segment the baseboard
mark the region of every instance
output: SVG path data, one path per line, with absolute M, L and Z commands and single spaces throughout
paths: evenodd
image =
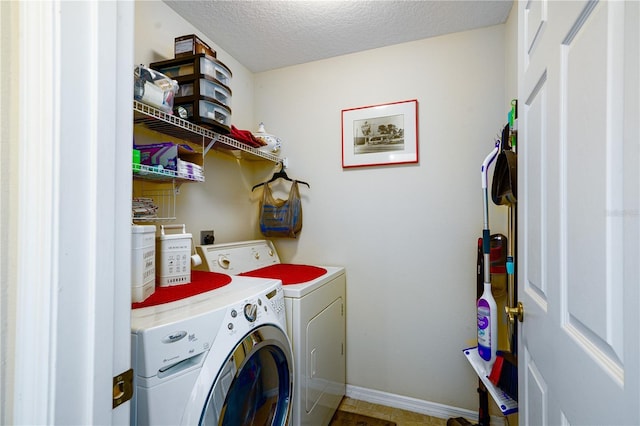
M 350 385 L 346 385 L 346 396 L 350 398 L 406 410 L 440 418 L 450 418 L 463 417 L 471 421 L 478 421 L 478 412 L 427 401 L 421 400 L 414 398 Z M 505 425 L 504 417 L 491 416 L 491 425 Z

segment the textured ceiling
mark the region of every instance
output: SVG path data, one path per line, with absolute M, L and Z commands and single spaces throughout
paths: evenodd
M 340 1 L 249 1 L 233 0 L 219 1 L 165 0 L 165 3 L 235 59 L 254 73 L 337 56 L 441 35 L 505 23 L 512 6 L 513 0 L 478 0 L 368 1 L 362 0 Z

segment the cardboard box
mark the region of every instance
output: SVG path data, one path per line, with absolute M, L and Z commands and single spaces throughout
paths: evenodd
M 160 143 L 147 145 L 136 145 L 135 148 L 140 151 L 140 164 L 151 166 L 162 166 L 163 169 L 178 171 L 178 158 L 202 166 L 202 154 L 194 151 L 188 145 L 176 144 L 172 142 L 164 142 Z
M 202 53 L 216 58 L 216 51 L 211 48 L 196 35 L 192 34 L 178 37 L 175 38 L 174 51 L 174 55 L 176 58 L 198 54 Z

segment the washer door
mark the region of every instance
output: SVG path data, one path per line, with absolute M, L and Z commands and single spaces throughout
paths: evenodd
M 200 421 L 200 425 L 220 425 L 224 426 L 251 425 L 264 425 L 283 426 L 288 423 L 291 410 L 293 383 L 293 363 L 291 350 L 286 335 L 281 329 L 271 325 L 262 325 L 248 333 L 236 346 L 228 358 L 210 390 Z

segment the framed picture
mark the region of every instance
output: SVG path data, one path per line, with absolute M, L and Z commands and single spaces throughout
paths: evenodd
M 374 166 L 410 163 L 418 163 L 418 157 L 417 99 L 342 110 L 342 168 Z

